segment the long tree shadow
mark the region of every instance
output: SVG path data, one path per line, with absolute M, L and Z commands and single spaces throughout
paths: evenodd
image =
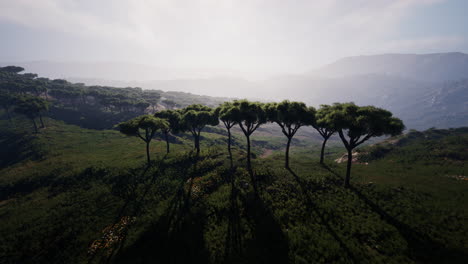
M 132 219 L 139 215 L 144 200 L 155 181 L 156 177 L 162 173 L 165 169 L 164 162 L 166 155 L 161 160 L 153 161 L 150 165 L 146 165 L 142 168 L 131 170 L 126 174 L 118 177 L 112 185 L 111 192 L 115 195 L 119 197 L 124 201 L 118 212 L 112 225 L 106 227 L 102 241 L 97 240 L 92 243 L 95 244 L 99 241 L 98 245 L 108 245 L 106 246 L 97 246 L 94 249 L 92 244 L 89 253 L 88 263 L 98 262 L 99 263 L 109 263 L 125 241 L 128 230 L 132 223 Z M 151 168 L 157 168 L 153 176 L 148 177 L 146 175 Z M 139 189 L 140 185 L 145 185 L 141 195 Z M 108 234 L 116 234 L 113 236 Z
M 395 227 L 403 238 L 408 242 L 408 254 L 411 259 L 425 263 L 465 263 L 468 258 L 468 251 L 447 248 L 442 244 L 433 240 L 427 235 L 419 232 L 410 226 L 396 219 L 389 214 L 378 205 L 367 197 L 359 190 L 352 186 L 349 189 L 371 208 L 374 212 L 378 214 L 382 220 Z
M 224 261 L 227 263 L 235 263 L 241 261 L 242 251 L 242 237 L 241 212 L 240 207 L 238 201 L 238 197 L 239 189 L 236 188 L 234 182 L 235 172 L 235 168 L 231 168 L 229 171 L 229 179 L 231 187 L 230 199 L 229 203 L 228 214 L 228 228 L 226 236 L 225 247 L 225 252 Z
M 198 177 L 220 164 L 215 164 L 211 166 L 200 169 L 196 166 L 201 158 L 197 155 L 190 159 L 192 165 L 186 167 L 187 163 L 178 166 L 179 174 L 182 178 L 175 194 L 163 214 L 145 230 L 143 234 L 131 245 L 124 249 L 115 256 L 114 261 L 120 263 L 134 262 L 139 263 L 157 262 L 164 263 L 207 263 L 209 255 L 205 247 L 204 238 L 204 231 L 207 214 L 207 209 L 202 202 L 195 204 L 192 200 L 192 187 L 194 183 L 194 178 Z M 170 165 L 174 168 L 174 164 Z
M 317 215 L 319 220 L 321 224 L 325 226 L 329 234 L 337 241 L 339 245 L 345 252 L 349 258 L 353 263 L 359 263 L 355 255 L 352 251 L 347 245 L 344 241 L 332 227 L 324 214 L 313 200 L 309 193 L 311 191 L 317 190 L 323 187 L 312 186 L 306 182 L 300 179 L 300 178 L 292 169 L 288 168 L 287 169 L 295 179 L 298 184 L 305 199 L 305 203 L 306 207 L 309 211 L 313 212 Z
M 187 205 L 188 199 L 184 191 L 184 187 L 181 187 L 162 216 L 154 223 L 140 236 L 136 242 L 115 257 L 117 263 L 126 263 L 130 262 L 137 263 L 148 263 L 152 262 L 159 263 L 204 263 L 208 262 L 208 254 L 205 248 L 203 235 L 205 212 L 205 208 L 196 208 L 199 210 L 193 210 Z
M 112 261 L 117 253 L 125 243 L 129 229 L 132 226 L 133 220 L 140 216 L 146 202 L 145 199 L 158 178 L 163 175 L 166 169 L 171 168 L 178 168 L 178 175 L 182 176 L 175 198 L 183 196 L 186 205 L 187 203 L 187 196 L 184 192 L 184 186 L 187 180 L 196 170 L 196 164 L 198 160 L 198 156 L 188 155 L 188 156 L 173 163 L 165 163 L 167 156 L 164 156 L 162 159 L 152 162 L 150 166 L 146 166 L 140 172 L 136 171 L 124 178 L 124 182 L 116 181 L 113 186 L 124 189 L 116 191 L 124 201 L 116 216 L 116 219 L 110 227 L 106 228 L 110 233 L 114 233 L 114 236 L 109 236 L 100 243 L 110 245 L 108 250 L 97 250 L 91 254 L 88 263 L 98 262 L 99 263 L 108 263 Z M 189 174 L 189 169 L 193 166 L 194 170 Z M 169 208 L 177 208 L 173 206 Z M 112 242 L 107 241 L 106 240 L 111 240 Z
M 229 205 L 227 209 L 228 226 L 225 240 L 224 257 L 223 263 L 288 263 L 289 259 L 289 247 L 288 240 L 270 209 L 266 205 L 255 190 L 245 193 L 235 185 L 236 168 L 231 168 L 228 172 L 230 188 Z
M 289 263 L 289 245 L 287 237 L 284 234 L 279 224 L 271 211 L 260 197 L 255 194 L 249 194 L 242 196 L 239 192 L 239 197 L 246 214 L 246 216 L 251 232 L 252 238 L 246 241 L 244 246 L 247 263 Z
M 333 178 L 329 178 L 330 181 L 337 185 L 343 184 L 344 178 L 342 176 L 327 165 L 325 164 L 321 164 L 321 166 L 333 175 L 335 176 Z
M 453 249 L 447 248 L 442 244 L 433 240 L 427 235 L 419 232 L 410 226 L 400 221 L 386 212 L 376 203 L 363 194 L 360 190 L 353 186 L 348 188 L 375 213 L 379 215 L 382 220 L 396 228 L 399 233 L 408 243 L 408 249 L 407 254 L 411 259 L 425 263 L 466 263 L 466 259 L 468 259 L 468 250 L 463 250 Z M 337 184 L 342 177 L 335 171 L 326 165 L 322 166 L 336 177 L 334 180 Z

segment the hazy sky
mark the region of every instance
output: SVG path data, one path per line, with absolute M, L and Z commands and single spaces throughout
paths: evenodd
M 18 0 L 0 0 L 0 60 L 117 61 L 127 61 L 166 67 L 189 68 L 219 68 L 243 71 L 278 72 L 291 73 L 305 71 L 345 56 L 384 53 L 422 53 L 456 51 L 468 52 L 468 0 L 242 0 Z

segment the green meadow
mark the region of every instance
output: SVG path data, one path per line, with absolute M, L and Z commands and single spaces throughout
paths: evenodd
M 345 152 L 337 138 L 327 146 L 325 165 L 319 164 L 320 142 L 305 133 L 293 142 L 291 149 L 291 169 L 284 169 L 284 147 L 286 138 L 281 134 L 265 131 L 253 134 L 253 167 L 259 194 L 254 193 L 245 163 L 245 137 L 235 131 L 233 147 L 234 169 L 229 168 L 225 131 L 216 127 L 201 133 L 201 155 L 194 154 L 192 137 L 185 133 L 171 137 L 171 153 L 165 154 L 165 142 L 158 137 L 151 142 L 152 164 L 146 167 L 145 144 L 137 138 L 125 136 L 115 130 L 97 130 L 87 129 L 46 118 L 46 128 L 36 134 L 31 132 L 30 120 L 14 118 L 14 127 L 6 120 L 1 120 L 2 166 L 0 170 L 0 255 L 3 263 L 310 263 L 464 263 L 468 256 L 468 184 L 466 168 L 468 129 L 413 131 L 404 135 L 360 148 L 359 160 L 354 164 L 350 188 L 343 188 L 345 164 L 333 162 Z

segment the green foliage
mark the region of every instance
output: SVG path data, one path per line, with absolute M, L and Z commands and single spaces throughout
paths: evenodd
M 291 128 L 293 127 L 298 129 L 299 127 L 307 125 L 311 125 L 315 123 L 315 110 L 313 107 L 307 108 L 305 104 L 301 102 L 291 102 L 286 100 L 279 103 L 271 103 L 266 105 L 265 108 L 270 122 L 275 122 L 283 128 Z
M 417 131 L 413 131 L 397 137 L 393 137 L 379 143 L 359 149 L 360 154 L 357 158 L 363 162 L 372 162 L 381 159 L 386 158 L 405 163 L 424 162 L 434 164 L 453 163 L 452 166 L 461 161 L 468 160 L 468 152 L 465 151 L 468 144 L 467 128 L 456 128 L 452 129 L 431 129 L 421 132 Z
M 153 111 L 156 111 L 155 107 L 161 98 L 161 96 L 160 92 L 153 90 L 146 90 L 144 91 L 143 92 L 143 97 L 147 103 L 148 101 L 149 105 L 151 105 Z
M 323 138 L 322 149 L 321 147 L 320 163 L 323 164 L 324 162 L 324 153 L 326 144 L 329 138 L 336 132 L 336 128 L 334 128 L 333 121 L 333 107 L 329 105 L 321 105 L 319 110 L 315 113 L 315 121 L 312 125 L 319 133 Z
M 169 125 L 166 129 L 162 129 L 167 133 L 171 132 L 176 133 L 182 128 L 181 125 L 181 115 L 179 111 L 171 110 L 161 110 L 163 111 L 156 112 L 154 115 L 155 117 L 166 120 Z
M 259 126 L 267 122 L 267 114 L 263 104 L 259 102 L 251 102 L 247 100 L 236 100 L 232 103 L 234 107 L 237 108 L 238 114 L 236 114 L 236 121 L 240 126 L 242 130 L 246 136 L 250 136 Z
M 17 103 L 17 97 L 12 94 L 8 92 L 3 92 L 5 93 L 0 93 L 0 106 L 4 108 L 6 111 L 10 111 L 8 110 Z
M 207 106 L 202 105 L 198 104 L 194 104 L 186 107 L 180 110 L 182 116 L 181 121 L 181 126 L 183 130 L 187 130 L 193 133 L 199 133 L 205 126 L 209 125 L 214 126 L 219 123 L 217 116 L 213 109 Z
M 243 100 L 224 103 L 215 109 L 195 103 L 179 110 L 166 110 L 150 115 L 139 115 L 159 100 L 160 91 L 147 92 L 139 88 L 90 87 L 61 80 L 41 79 L 34 75 L 0 71 L 1 104 L 13 102 L 15 110 L 30 117 L 47 109 L 48 103 L 59 112 L 88 110 L 92 114 L 127 120 L 116 125 L 121 132 L 89 130 L 48 119 L 49 127 L 40 134 L 27 132 L 24 117 L 13 117 L 16 128 L 7 125 L 7 120 L 0 120 L 0 145 L 2 150 L 0 168 L 0 255 L 4 263 L 120 263 L 136 262 L 186 263 L 463 263 L 467 259 L 468 229 L 466 171 L 467 129 L 415 131 L 390 139 L 382 144 L 361 149 L 361 153 L 372 153 L 366 160 L 370 164 L 355 164 L 353 187 L 347 189 L 340 186 L 346 168 L 340 164 L 320 165 L 310 161 L 318 156 L 318 143 L 310 143 L 310 130 L 298 128 L 312 124 L 323 136 L 336 131 L 349 151 L 373 137 L 399 134 L 403 128 L 403 123 L 386 110 L 373 107 L 359 107 L 351 103 L 322 106 L 318 111 L 299 102 L 265 104 Z M 205 145 L 204 151 L 194 155 L 186 145 L 186 134 L 174 135 L 174 152 L 163 156 L 162 142 L 149 143 L 160 131 L 166 134 L 181 130 L 190 131 L 194 137 L 196 148 L 200 152 L 200 137 Z M 277 123 L 294 147 L 291 154 L 294 165 L 285 171 L 276 152 L 285 139 L 273 134 L 273 129 L 257 129 L 268 121 Z M 220 119 L 228 130 L 229 145 L 233 139 L 230 168 L 221 146 L 226 140 L 226 131 L 216 127 Z M 142 139 L 147 146 L 147 165 L 140 150 L 141 143 L 121 134 Z M 330 156 L 343 152 L 331 138 Z M 234 126 L 238 124 L 247 140 L 247 145 L 241 143 L 242 134 Z M 149 152 L 159 154 L 153 161 L 149 160 Z M 256 145 L 251 154 L 250 140 Z M 248 160 L 247 171 L 241 164 Z
M 134 136 L 138 137 L 143 140 L 146 144 L 146 150 L 148 165 L 150 162 L 150 158 L 149 145 L 155 134 L 159 130 L 163 131 L 168 129 L 170 126 L 166 120 L 155 117 L 151 115 L 142 115 L 144 116 L 137 117 L 117 125 L 121 133 L 122 133 L 128 136 Z
M 168 108 L 172 109 L 178 106 L 178 105 L 175 101 L 168 99 L 166 99 L 162 101 Z
M 231 147 L 232 141 L 231 128 L 238 123 L 241 118 L 241 116 L 240 109 L 230 102 L 225 102 L 219 106 L 215 109 L 215 113 L 222 122 L 227 130 L 228 134 L 228 150 L 230 162 L 230 167 L 233 168 L 233 160 Z
M 45 100 L 41 98 L 35 97 L 31 97 L 27 96 L 29 97 L 21 97 L 17 99 L 17 105 L 15 108 L 15 112 L 22 114 L 32 119 L 39 116 L 41 112 L 47 111 L 48 109 L 48 102 Z
M 349 187 L 350 183 L 350 177 L 352 161 L 352 150 L 371 138 L 386 135 L 394 136 L 402 133 L 404 126 L 401 120 L 392 116 L 392 113 L 386 110 L 372 106 L 359 107 L 352 103 L 335 103 L 331 108 L 331 112 L 327 115 L 326 119 L 330 119 L 329 123 L 331 123 L 333 129 L 337 131 L 348 153 L 347 171 L 344 185 Z
M 332 108 L 332 112 L 329 117 L 332 118 L 332 125 L 334 129 L 341 132 L 340 137 L 345 130 L 348 137 L 350 138 L 349 145 L 355 147 L 361 144 L 368 139 L 372 137 L 376 137 L 386 135 L 394 136 L 399 134 L 403 131 L 404 126 L 401 120 L 392 116 L 392 113 L 386 110 L 372 106 L 359 107 L 352 103 L 335 103 Z
M 216 114 L 223 123 L 227 129 L 230 129 L 235 125 L 241 120 L 241 114 L 240 110 L 234 103 L 230 102 L 224 102 L 224 103 L 219 106 L 219 107 L 215 109 L 216 113 Z
M 24 68 L 16 66 L 6 66 L 4 67 L 0 67 L 0 72 L 17 73 L 24 71 Z
M 194 104 L 180 110 L 182 115 L 181 122 L 180 130 L 185 131 L 191 132 L 194 138 L 195 149 L 200 153 L 200 145 L 199 141 L 201 132 L 205 126 L 214 126 L 218 125 L 219 121 L 215 111 L 212 108 L 198 104 Z
M 323 138 L 329 137 L 334 133 L 336 132 L 334 127 L 333 112 L 333 107 L 329 105 L 321 105 L 319 109 L 316 113 L 316 118 L 314 123 L 313 126 L 320 134 Z
M 41 159 L 24 161 L 0 170 L 1 215 L 0 236 L 5 242 L 0 245 L 0 252 L 4 263 L 48 263 L 52 260 L 63 263 L 135 262 L 190 263 L 362 263 L 462 263 L 466 260 L 467 226 L 467 191 L 465 182 L 445 175 L 463 175 L 463 164 L 454 158 L 450 163 L 438 154 L 461 150 L 467 133 L 466 129 L 439 131 L 413 132 L 395 142 L 394 149 L 382 158 L 367 165 L 355 165 L 354 188 L 346 189 L 339 186 L 345 168 L 338 164 L 330 164 L 326 167 L 310 162 L 310 153 L 293 154 L 293 173 L 283 169 L 276 156 L 254 159 L 260 196 L 254 197 L 247 170 L 239 166 L 232 172 L 226 165 L 226 159 L 217 145 L 209 151 L 202 151 L 197 159 L 181 144 L 174 144 L 176 151 L 164 158 L 156 159 L 150 168 L 146 168 L 138 143 L 113 131 L 88 130 L 49 120 L 50 126 L 46 131 L 33 137 L 36 151 L 44 151 Z M 221 138 L 219 134 L 203 133 L 207 145 Z M 242 150 L 235 149 L 234 156 L 243 154 Z M 158 147 L 153 152 L 162 153 Z
M 121 133 L 130 136 L 135 136 L 139 137 L 146 142 L 150 141 L 153 137 L 157 130 L 163 130 L 169 128 L 169 123 L 165 120 L 149 115 L 144 115 L 119 124 L 117 125 Z
M 313 125 L 315 122 L 315 110 L 313 107 L 307 108 L 305 104 L 300 102 L 291 102 L 286 100 L 279 103 L 270 103 L 265 105 L 265 111 L 268 118 L 268 121 L 277 123 L 281 128 L 282 132 L 288 139 L 286 147 L 285 162 L 285 167 L 289 169 L 289 150 L 291 141 L 294 136 L 301 127 L 305 125 Z
M 158 90 L 143 90 L 137 87 L 120 88 L 105 86 L 87 86 L 81 83 L 71 83 L 65 80 L 57 79 L 53 80 L 46 78 L 38 78 L 36 74 L 29 73 L 21 74 L 12 68 L 12 70 L 0 70 L 0 94 L 8 93 L 14 96 L 36 96 L 47 100 L 50 104 L 49 115 L 55 119 L 61 120 L 84 127 L 96 129 L 110 129 L 117 123 L 148 113 L 155 113 L 157 109 L 165 106 L 172 108 L 186 106 L 195 103 L 201 103 L 211 105 L 218 105 L 221 99 L 194 95 L 188 93 L 174 92 L 165 92 Z M 166 98 L 161 102 L 162 98 Z

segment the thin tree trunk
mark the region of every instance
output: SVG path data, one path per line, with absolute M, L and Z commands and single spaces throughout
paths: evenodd
M 167 154 L 169 154 L 170 150 L 169 140 L 168 136 L 168 132 L 166 132 L 165 135 L 166 144 Z
M 42 118 L 42 115 L 39 114 L 40 124 L 41 122 L 41 128 L 45 128 L 45 125 Z
M 192 133 L 194 140 L 194 149 L 197 149 L 197 142 L 196 137 L 196 133 Z
M 347 189 L 350 185 L 350 178 L 352 162 L 352 149 L 348 149 L 348 156 L 347 167 L 346 176 L 344 184 L 344 185 Z
M 290 145 L 292 137 L 288 137 L 287 145 L 286 146 L 285 161 L 285 168 L 289 168 L 289 153 Z
M 34 126 L 35 132 L 36 133 L 38 133 L 38 130 L 37 125 L 34 119 L 35 118 L 30 119 L 32 120 Z
M 147 161 L 149 167 L 150 164 L 150 151 L 149 147 L 150 141 L 146 141 L 146 147 Z
M 197 152 L 197 156 L 200 152 L 200 146 L 199 137 L 200 137 L 197 133 L 195 136 L 195 147 Z
M 231 134 L 230 129 L 226 129 L 228 130 L 228 150 L 230 161 L 230 167 L 232 170 L 233 166 L 233 161 L 231 149 Z
M 324 152 L 326 143 L 328 139 L 328 137 L 325 137 L 322 144 L 321 151 L 320 160 L 320 164 L 323 164 L 324 162 Z
M 249 172 L 252 171 L 251 164 L 251 152 L 250 137 L 248 136 L 246 136 L 247 140 L 247 167 Z

